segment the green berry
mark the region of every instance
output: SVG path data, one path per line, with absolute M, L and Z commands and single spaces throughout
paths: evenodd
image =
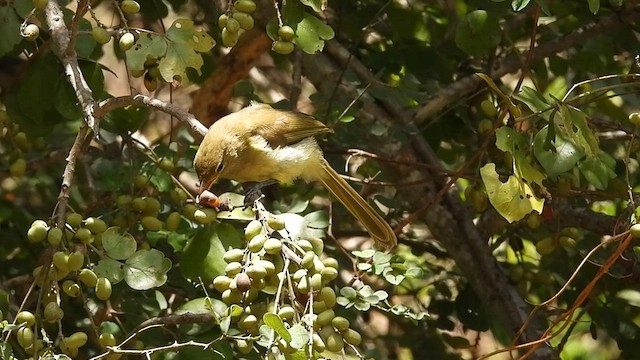
M 275 52 L 280 54 L 285 55 L 292 53 L 295 47 L 293 43 L 291 42 L 278 40 L 273 42 L 272 49 Z
M 254 21 L 253 17 L 249 14 L 244 12 L 240 11 L 236 12 L 232 15 L 234 19 L 236 19 L 239 23 L 241 28 L 245 30 L 251 30 L 254 26 Z M 227 25 L 228 27 L 229 20 L 227 21 Z
M 111 36 L 109 32 L 104 28 L 100 26 L 97 26 L 92 28 L 92 36 L 95 41 L 99 44 L 103 45 L 108 43 L 111 39 Z
M 244 256 L 244 250 L 242 249 L 234 249 L 227 250 L 223 256 L 223 260 L 227 263 L 238 262 L 242 260 Z
M 24 324 L 26 327 L 30 327 L 34 325 L 36 320 L 34 314 L 29 311 L 21 311 L 16 315 L 15 322 L 18 325 Z
M 253 13 L 256 9 L 257 7 L 255 2 L 251 0 L 236 0 L 234 3 L 234 8 L 238 11 L 246 13 Z
M 39 34 L 39 28 L 37 25 L 33 24 L 28 24 L 24 29 L 22 34 L 25 39 L 29 41 L 34 41 L 38 38 Z
M 27 163 L 25 159 L 23 158 L 19 158 L 14 161 L 14 162 L 10 164 L 9 171 L 11 176 L 18 178 L 24 176 L 26 172 L 27 168 Z
M 67 265 L 68 264 L 69 271 L 77 271 L 81 269 L 84 264 L 84 254 L 79 251 L 75 251 L 68 255 Z
M 222 38 L 223 45 L 227 47 L 232 47 L 236 45 L 238 40 L 239 36 L 238 32 L 235 32 L 231 31 L 226 27 L 224 28 L 223 28 L 221 36 Z
M 34 223 L 30 228 L 27 233 L 28 239 L 33 242 L 40 242 L 44 240 L 47 236 L 47 229 L 46 222 L 44 226 L 43 224 L 39 222 L 40 223 Z
M 75 213 L 70 213 L 68 214 L 67 215 L 66 221 L 73 229 L 79 228 L 82 223 L 83 219 L 81 214 Z
M 96 274 L 91 270 L 86 268 L 81 270 L 78 276 L 80 280 L 85 286 L 90 287 L 95 287 L 98 279 Z
M 106 278 L 98 278 L 95 288 L 95 292 L 97 297 L 101 300 L 105 301 L 109 299 L 111 295 L 112 291 L 112 286 L 110 281 Z
M 125 13 L 132 14 L 138 13 L 140 10 L 140 5 L 136 2 L 138 1 L 130 0 L 123 0 L 121 4 L 121 8 Z
M 281 40 L 291 42 L 295 37 L 295 31 L 289 26 L 286 25 L 281 27 L 278 30 L 278 35 Z
M 128 32 L 127 32 L 121 36 L 118 43 L 119 46 L 122 51 L 126 51 L 132 48 L 135 43 L 135 37 L 132 33 Z
M 153 216 L 146 216 L 141 219 L 141 224 L 145 231 L 159 231 L 162 229 L 163 223 L 157 218 Z

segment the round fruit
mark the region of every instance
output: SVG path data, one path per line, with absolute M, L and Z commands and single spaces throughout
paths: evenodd
M 87 342 L 88 338 L 86 333 L 82 332 L 76 332 L 71 335 L 67 337 L 65 342 L 67 347 L 72 348 L 78 348 L 84 346 Z
M 241 329 L 247 330 L 251 329 L 256 328 L 258 324 L 258 320 L 256 316 L 252 314 L 249 314 L 241 319 L 238 323 L 238 324 Z
M 181 218 L 181 214 L 178 212 L 173 212 L 168 215 L 168 216 L 165 222 L 165 228 L 169 231 L 174 231 L 178 229 L 180 222 Z
M 128 208 L 131 203 L 133 199 L 130 195 L 121 195 L 116 198 L 116 205 L 119 209 L 124 210 Z
M 33 24 L 28 24 L 24 29 L 22 34 L 25 39 L 29 41 L 33 41 L 38 38 L 39 34 L 39 28 L 37 25 Z
M 59 321 L 59 320 L 63 318 L 64 314 L 63 310 L 60 307 L 55 301 L 53 301 L 48 303 L 45 307 L 43 312 L 44 318 L 47 322 L 51 323 L 55 323 Z
M 130 0 L 123 0 L 121 4 L 121 8 L 125 13 L 132 14 L 138 13 L 140 10 L 140 5 L 136 2 L 138 1 Z
M 157 198 L 153 197 L 145 197 L 144 200 L 146 204 L 144 211 L 143 211 L 145 215 L 156 215 L 160 210 L 162 206 L 160 202 Z
M 254 26 L 254 21 L 253 17 L 249 14 L 244 12 L 240 11 L 236 12 L 232 15 L 234 19 L 236 19 L 239 23 L 241 28 L 245 30 L 251 30 Z M 227 24 L 228 25 L 229 24 L 229 20 L 228 19 Z
M 560 246 L 567 248 L 575 248 L 577 244 L 575 239 L 571 237 L 567 236 L 562 236 L 558 238 L 558 242 Z
M 274 275 L 276 270 L 274 263 L 270 261 L 262 259 L 259 260 L 254 263 L 265 269 L 267 278 L 268 277 Z
M 250 251 L 254 253 L 261 251 L 265 243 L 268 239 L 269 238 L 267 235 L 263 234 L 259 234 L 251 239 L 248 244 L 247 246 Z
M 15 322 L 18 325 L 24 324 L 26 327 L 30 327 L 34 325 L 36 320 L 35 316 L 31 312 L 27 311 L 21 311 L 16 315 Z
M 483 135 L 484 135 L 488 134 L 492 129 L 493 131 L 493 121 L 489 119 L 485 118 L 478 123 L 478 132 Z
M 220 28 L 225 28 L 228 20 L 228 15 L 224 14 L 222 14 L 218 19 L 218 24 Z
M 83 219 L 81 214 L 75 213 L 70 213 L 68 214 L 67 215 L 66 222 L 73 228 L 79 228 L 82 223 Z
M 90 287 L 95 287 L 98 279 L 96 274 L 91 270 L 85 268 L 80 271 L 79 275 L 78 275 L 80 280 L 85 286 Z
M 27 167 L 27 163 L 25 159 L 23 158 L 19 158 L 14 161 L 14 162 L 10 164 L 9 171 L 10 171 L 10 175 L 17 178 L 18 177 L 23 177 L 26 172 Z
M 292 41 L 295 37 L 295 31 L 290 26 L 284 25 L 278 29 L 278 35 L 281 40 L 286 41 Z
M 293 43 L 291 42 L 278 40 L 273 42 L 272 49 L 275 52 L 280 54 L 285 55 L 292 53 L 295 47 Z
M 69 272 L 68 261 L 68 255 L 61 251 L 59 251 L 53 254 L 52 261 L 55 267 L 60 270 L 63 271 Z
M 268 255 L 269 254 L 279 254 L 282 248 L 282 243 L 279 239 L 273 238 L 269 238 L 264 244 L 264 248 Z
M 485 99 L 485 100 L 481 102 L 481 108 L 484 114 L 488 117 L 492 118 L 496 116 L 498 112 L 497 108 L 491 100 L 487 99 Z
M 27 235 L 29 240 L 33 242 L 39 242 L 44 240 L 47 236 L 47 228 L 45 224 L 44 227 L 41 223 L 37 223 L 39 224 L 32 225 L 28 231 Z
M 147 201 L 143 198 L 141 197 L 137 197 L 133 199 L 131 203 L 131 207 L 134 208 L 132 209 L 138 212 L 141 212 L 145 210 L 147 205 Z
M 226 20 L 226 25 L 225 27 L 229 32 L 236 33 L 240 30 L 240 25 L 239 21 L 232 17 Z
M 18 329 L 17 334 L 17 338 L 19 345 L 25 349 L 28 348 L 34 344 L 35 337 L 33 332 L 31 328 L 29 327 L 25 327 L 27 328 L 22 328 Z
M 251 0 L 236 0 L 234 4 L 234 8 L 238 11 L 248 13 L 253 13 L 256 9 L 257 7 L 255 2 Z
M 163 158 L 160 162 L 158 166 L 159 166 L 159 168 L 167 172 L 172 172 L 175 168 L 175 163 L 171 160 L 167 158 Z
M 325 287 L 321 289 L 319 296 L 319 300 L 323 301 L 326 305 L 329 308 L 333 308 L 336 304 L 336 294 L 332 287 Z
M 242 264 L 238 262 L 230 262 L 225 268 L 225 272 L 227 276 L 233 276 L 240 273 L 242 270 Z
M 639 125 L 640 123 L 640 113 L 634 112 L 629 115 L 628 118 L 631 123 L 635 125 Z
M 325 343 L 322 339 L 320 335 L 316 333 L 314 333 L 312 338 L 313 342 L 313 350 L 321 353 L 325 351 L 326 347 Z
M 330 267 L 338 270 L 339 264 L 337 260 L 337 259 L 330 257 L 323 259 L 322 262 L 325 266 L 326 267 Z
M 133 180 L 134 188 L 138 189 L 142 189 L 144 188 L 149 184 L 149 180 L 150 180 L 147 176 L 139 174 L 140 175 L 136 175 Z
M 163 223 L 157 218 L 153 216 L 146 216 L 141 219 L 141 224 L 143 228 L 147 231 L 160 231 L 162 228 Z
M 84 264 L 84 254 L 79 251 L 75 251 L 70 254 L 69 254 L 67 262 L 69 270 L 72 271 L 77 271 L 81 269 Z
M 337 330 L 341 332 L 346 331 L 349 327 L 349 321 L 345 318 L 340 316 L 336 316 L 338 317 L 333 318 L 332 323 L 331 321 L 332 326 L 336 328 Z
M 323 326 L 331 324 L 332 320 L 336 317 L 334 310 L 330 309 L 320 312 L 316 319 L 316 324 L 322 327 Z
M 202 208 L 195 211 L 193 216 L 195 221 L 200 223 L 203 224 L 207 224 L 212 222 L 216 220 L 217 218 L 217 212 L 215 209 L 211 208 Z
M 223 45 L 227 47 L 232 47 L 236 45 L 238 40 L 239 36 L 238 32 L 236 32 L 230 31 L 226 26 L 222 31 L 221 38 L 222 36 Z
M 237 286 L 237 288 L 240 292 L 244 292 L 248 291 L 251 287 L 251 278 L 245 273 L 239 273 L 235 278 Z
M 106 222 L 98 218 L 90 217 L 84 220 L 84 227 L 88 229 L 94 234 L 99 234 L 107 230 L 108 226 L 107 226 Z
M 95 288 L 96 296 L 101 300 L 105 301 L 109 299 L 111 295 L 112 291 L 112 287 L 110 281 L 106 278 L 98 278 Z
M 278 310 L 278 315 L 281 319 L 286 320 L 291 320 L 294 318 L 295 312 L 294 308 L 290 306 L 284 306 Z
M 122 51 L 126 51 L 132 48 L 135 43 L 135 37 L 132 33 L 128 32 L 127 32 L 120 37 L 119 42 L 119 46 Z
M 267 273 L 266 269 L 261 266 L 256 264 L 251 264 L 253 265 L 248 266 L 246 270 L 246 274 L 252 279 L 256 280 L 265 278 L 267 274 Z
M 102 45 L 106 44 L 111 40 L 111 36 L 108 31 L 104 28 L 100 26 L 97 26 L 92 28 L 92 36 L 95 41 L 99 44 L 103 44 Z
M 105 333 L 100 334 L 99 338 L 101 345 L 105 347 L 114 346 L 116 345 L 116 340 L 114 335 L 110 333 L 105 332 Z
M 540 227 L 542 223 L 542 219 L 540 215 L 536 212 L 532 212 L 532 213 L 528 215 L 526 220 L 527 222 L 527 226 L 532 229 L 536 229 Z
M 633 224 L 635 225 L 631 226 L 630 231 L 631 235 L 635 238 L 639 238 L 640 236 L 640 224 Z
M 238 349 L 239 352 L 243 354 L 249 354 L 252 350 L 252 343 L 253 342 L 242 339 L 238 339 L 237 341 L 236 339 L 236 345 Z
M 228 277 L 224 275 L 221 275 L 216 277 L 213 281 L 213 285 L 216 290 L 220 292 L 224 292 L 225 290 L 229 289 L 231 282 L 231 278 Z
M 267 222 L 268 226 L 274 230 L 281 230 L 285 228 L 285 222 L 282 218 L 271 215 L 267 218 Z
M 352 345 L 357 346 L 361 344 L 362 338 L 360 334 L 356 331 L 352 329 L 349 329 L 342 333 L 343 338 L 346 342 Z
M 182 212 L 184 216 L 188 219 L 194 219 L 194 216 L 195 212 L 198 208 L 193 204 L 186 204 L 184 207 Z
M 332 333 L 326 340 L 326 349 L 332 352 L 337 352 L 335 353 L 342 351 L 344 347 L 344 343 L 343 339 L 341 335 L 336 333 Z
M 242 249 L 234 249 L 227 250 L 223 256 L 223 260 L 227 263 L 238 262 L 242 260 L 244 256 L 244 250 Z
M 550 237 L 539 241 L 536 245 L 536 248 L 537 252 L 541 255 L 547 255 L 553 252 L 556 248 L 557 244 L 556 240 Z
M 85 228 L 80 228 L 76 230 L 75 237 L 83 243 L 90 243 L 93 236 L 90 230 Z
M 312 290 L 316 291 L 321 289 L 323 284 L 323 280 L 321 274 L 319 273 L 314 273 L 309 280 L 309 284 Z
M 311 269 L 313 266 L 313 261 L 316 256 L 314 252 L 312 251 L 307 251 L 303 257 L 301 264 L 302 267 L 306 269 Z
M 322 269 L 320 273 L 322 277 L 323 282 L 327 283 L 336 279 L 338 275 L 338 270 L 332 267 L 324 267 L 326 268 Z

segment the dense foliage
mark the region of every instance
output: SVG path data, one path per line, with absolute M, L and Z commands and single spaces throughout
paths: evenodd
M 422 359 L 494 358 L 573 359 L 635 358 L 640 323 L 637 190 L 640 184 L 637 35 L 640 6 L 633 0 L 328 1 L 324 0 L 223 1 L 185 0 L 7 0 L 0 3 L 0 203 L 0 358 L 308 359 Z M 193 157 L 208 125 L 252 102 L 268 102 L 276 108 L 310 113 L 335 132 L 319 141 L 327 158 L 395 229 L 400 246 L 386 253 L 374 250 L 363 228 L 317 184 L 300 182 L 265 188 L 262 200 L 245 207 L 243 184 L 223 180 L 210 189 L 222 199 L 212 204 L 196 200 L 199 184 L 193 168 Z

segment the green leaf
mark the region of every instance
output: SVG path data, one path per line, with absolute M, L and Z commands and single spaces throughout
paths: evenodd
M 350 287 L 344 287 L 340 289 L 340 294 L 345 297 L 349 299 L 353 299 L 357 297 L 357 292 L 354 288 Z
M 549 124 L 538 132 L 535 137 L 533 149 L 536 158 L 543 167 L 550 178 L 556 178 L 557 176 L 574 168 L 578 162 L 584 155 L 583 151 L 561 133 L 557 132 L 555 138 L 548 145 L 546 141 L 548 134 Z
M 308 214 L 303 217 L 307 222 L 307 226 L 318 229 L 328 228 L 329 224 L 329 218 L 327 212 L 322 210 L 318 210 Z
M 123 271 L 124 264 L 118 261 L 108 258 L 104 258 L 99 261 L 97 266 L 93 269 L 98 277 L 104 277 L 108 279 L 114 285 L 120 282 L 124 279 L 124 269 Z
M 383 264 L 388 263 L 392 260 L 392 255 L 390 254 L 385 253 L 377 251 L 374 255 L 373 258 L 373 263 L 376 264 Z
M 518 12 L 522 10 L 529 4 L 530 0 L 512 0 L 512 9 L 517 12 Z
M 582 175 L 587 179 L 587 181 L 598 189 L 602 190 L 608 187 L 609 178 L 615 178 L 616 174 L 614 170 L 616 163 L 615 159 L 605 152 L 600 152 L 598 155 L 590 157 L 580 162 L 578 166 Z
M 126 260 L 125 271 L 125 281 L 133 290 L 146 290 L 163 285 L 167 279 L 166 273 L 171 269 L 172 264 L 170 260 L 163 255 L 165 254 L 155 248 L 150 250 L 140 250 Z
M 559 131 L 561 131 L 577 145 L 583 149 L 587 157 L 590 157 L 596 154 L 600 151 L 598 140 L 597 138 L 588 125 L 586 114 L 578 109 L 563 104 L 559 104 L 560 114 L 560 122 L 555 122 L 558 126 Z
M 367 259 L 372 257 L 376 254 L 376 250 L 374 249 L 366 249 L 366 250 L 359 251 L 361 250 L 353 251 L 352 250 L 352 254 L 357 257 Z
M 217 219 L 235 220 L 246 221 L 250 221 L 256 218 L 256 214 L 254 210 L 250 207 L 245 208 L 243 207 L 238 207 L 228 211 L 222 211 L 217 214 Z
M 465 52 L 473 56 L 480 56 L 488 54 L 490 50 L 496 47 L 500 42 L 502 37 L 502 33 L 496 16 L 484 10 L 476 10 L 467 14 L 458 24 L 456 29 L 455 40 L 456 45 Z
M 600 0 L 587 0 L 588 2 L 589 9 L 593 14 L 597 14 L 600 8 Z
M 211 50 L 216 42 L 203 30 L 194 28 L 193 21 L 185 19 L 177 19 L 163 36 L 151 33 L 142 33 L 134 46 L 127 53 L 127 61 L 131 70 L 143 70 L 146 59 L 158 59 L 158 68 L 163 79 L 167 82 L 172 82 L 175 78 L 184 84 L 190 83 L 186 69 L 191 68 L 201 74 L 201 68 L 204 64 L 201 53 Z
M 321 21 L 321 20 L 310 14 L 304 13 L 303 18 L 297 25 L 295 29 L 296 35 L 294 42 L 300 49 L 306 53 L 311 54 L 321 51 L 324 47 L 324 42 L 333 38 L 335 34 L 332 28 Z
M 102 234 L 102 245 L 107 255 L 113 259 L 118 260 L 125 260 L 134 254 L 137 248 L 137 244 L 132 235 L 126 232 L 121 235 L 119 227 L 111 227 Z
M 224 270 L 227 264 L 223 259 L 223 255 L 225 251 L 231 248 L 239 248 L 244 246 L 243 237 L 234 227 L 229 224 L 223 223 L 216 223 L 205 227 L 187 244 L 180 262 L 181 271 L 184 276 L 195 281 L 200 277 L 206 283 L 212 281 L 216 276 L 225 274 Z
M 305 347 L 309 342 L 309 332 L 300 323 L 296 323 L 288 330 L 291 335 L 291 340 L 289 340 L 290 345 L 295 349 L 301 349 Z
M 14 47 L 22 41 L 22 38 L 20 34 L 20 26 L 22 22 L 16 13 L 13 7 L 6 4 L 4 6 L 0 6 L 0 34 L 3 34 L 0 37 L 0 57 L 12 51 Z
M 534 183 L 541 185 L 545 177 L 543 174 L 531 165 L 524 153 L 525 150 L 528 149 L 528 145 L 521 134 L 506 126 L 496 129 L 496 146 L 501 150 L 512 154 L 513 162 L 513 170 L 515 177 L 519 179 L 519 181 L 529 183 L 529 184 Z
M 327 0 L 300 0 L 302 4 L 312 8 L 316 13 L 319 13 L 325 9 L 327 5 Z
M 541 214 L 544 203 L 544 199 L 537 198 L 530 185 L 521 178 L 514 176 L 509 176 L 508 181 L 504 183 L 500 181 L 498 173 L 496 172 L 494 163 L 488 163 L 480 169 L 481 176 L 486 189 L 488 198 L 496 210 L 509 222 L 513 222 L 521 219 L 532 211 L 536 211 Z
M 273 330 L 281 337 L 288 342 L 292 342 L 292 336 L 291 334 L 284 325 L 281 318 L 277 315 L 272 313 L 265 313 L 263 316 L 263 322 Z
M 513 97 L 527 105 L 532 112 L 537 114 L 543 118 L 549 121 L 550 114 L 553 107 L 541 93 L 536 90 L 532 88 L 527 86 L 523 86 L 521 91 Z

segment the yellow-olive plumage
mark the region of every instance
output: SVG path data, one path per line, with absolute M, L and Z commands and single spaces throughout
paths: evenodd
M 306 181 L 318 181 L 350 211 L 364 226 L 379 246 L 387 250 L 397 244 L 396 236 L 390 227 L 382 218 L 325 160 L 314 136 L 331 132 L 323 123 L 306 114 L 277 110 L 265 104 L 254 104 L 244 109 L 221 118 L 210 127 L 195 156 L 194 165 L 201 184 L 200 192 L 206 190 L 220 178 L 224 178 L 244 182 L 260 182 L 276 180 L 281 183 L 290 183 L 300 177 Z

